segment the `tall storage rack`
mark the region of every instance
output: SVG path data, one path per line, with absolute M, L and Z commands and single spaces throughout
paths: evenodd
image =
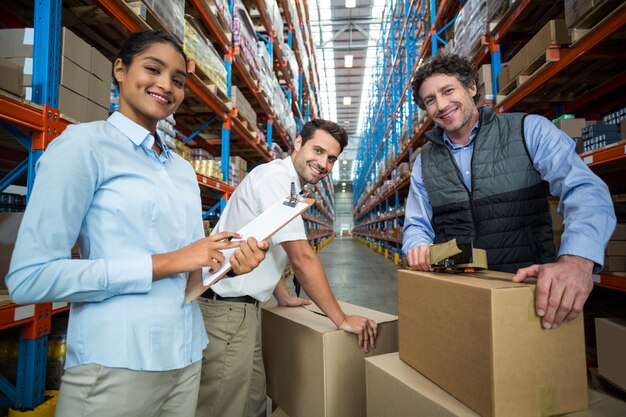
M 400 169 L 413 161 L 415 154 L 425 142 L 424 133 L 433 127 L 433 122 L 418 110 L 411 97 L 410 80 L 420 61 L 437 52 L 444 42 L 446 30 L 453 24 L 462 1 L 407 1 L 390 2 L 385 11 L 374 79 L 370 93 L 370 103 L 357 155 L 357 173 L 355 181 L 354 206 L 355 226 L 352 233 L 359 240 L 400 264 L 404 254 L 401 249 L 404 206 L 410 185 L 409 171 Z M 503 61 L 509 61 L 549 20 L 563 17 L 563 2 L 519 0 L 502 9 L 498 22 L 493 24 L 469 55 L 477 65 L 491 62 L 492 104 L 497 112 L 522 111 L 543 114 L 550 119 L 572 112 L 590 119 L 600 119 L 601 114 L 626 106 L 625 92 L 626 78 L 624 58 L 619 53 L 619 40 L 626 31 L 626 3 L 615 1 L 596 2 L 604 7 L 592 27 L 572 30 L 573 42 L 568 45 L 549 45 L 536 66 L 503 94 L 499 90 L 498 83 Z M 623 180 L 626 170 L 626 145 L 622 144 L 581 154 L 583 161 L 607 183 L 613 195 L 625 193 Z M 593 276 L 596 285 L 626 291 L 626 278 L 608 273 Z
M 128 32 L 151 28 L 169 31 L 159 20 L 150 15 L 149 23 L 135 14 L 126 2 L 121 0 L 79 0 L 62 3 L 71 10 L 63 10 L 60 0 L 37 0 L 28 9 L 12 10 L 10 5 L 3 5 L 2 27 L 35 27 L 33 84 L 35 88 L 34 103 L 0 92 L 0 125 L 9 135 L 0 136 L 1 164 L 3 169 L 11 168 L 8 174 L 0 179 L 0 192 L 26 175 L 29 192 L 34 178 L 34 165 L 47 146 L 67 125 L 76 122 L 57 111 L 61 25 L 67 11 L 69 22 L 80 26 L 78 33 L 110 58 Z M 221 23 L 214 9 L 215 0 L 186 0 L 185 11 L 191 13 L 200 21 L 204 32 L 218 51 L 223 54 L 228 76 L 227 86 L 236 85 L 242 90 L 261 120 L 259 124 L 265 130 L 266 144 L 259 140 L 254 128 L 244 123 L 229 98 L 230 94 L 222 94 L 207 82 L 206 73 L 191 73 L 186 86 L 186 101 L 175 117 L 180 115 L 179 130 L 186 135 L 189 145 L 219 152 L 223 161 L 228 161 L 231 154 L 240 156 L 255 165 L 273 159 L 272 144 L 277 144 L 285 151 L 290 151 L 293 142 L 279 121 L 267 94 L 253 76 L 229 29 Z M 9 406 L 19 409 L 32 409 L 43 403 L 46 378 L 47 337 L 50 332 L 52 315 L 69 310 L 68 303 L 47 303 L 32 305 L 0 305 L 0 332 L 12 328 L 19 328 L 20 339 L 19 348 L 18 375 L 15 385 L 0 374 L 0 406 Z M 290 76 L 280 45 L 274 41 L 277 34 L 268 16 L 265 0 L 247 0 L 245 6 L 255 19 L 257 36 L 267 42 L 276 75 L 286 94 L 298 125 L 319 114 L 317 92 L 319 83 L 306 3 L 299 2 L 298 6 L 289 8 L 289 0 L 281 0 L 282 12 L 286 24 L 289 45 L 295 52 L 301 74 L 296 84 Z M 304 216 L 311 244 L 318 249 L 332 233 L 332 182 L 326 181 L 316 186 L 315 192 L 319 202 Z M 235 187 L 229 183 L 229 164 L 222 164 L 223 181 L 197 174 L 207 215 L 220 211 Z M 216 121 L 221 121 L 221 139 L 217 141 L 204 140 L 201 133 Z M 229 0 L 230 15 L 234 16 L 233 0 Z M 26 151 L 16 148 L 12 139 L 16 140 Z M 298 100 L 291 100 L 292 91 L 297 91 Z M 298 20 L 291 16 L 292 10 L 298 14 Z M 306 59 L 312 64 L 307 68 L 303 65 Z M 294 20 L 300 22 L 297 27 L 292 24 Z M 296 35 L 299 42 L 292 42 Z M 27 7 L 22 4 L 13 7 Z

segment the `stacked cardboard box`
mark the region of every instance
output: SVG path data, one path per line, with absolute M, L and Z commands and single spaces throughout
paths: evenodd
M 508 94 L 514 87 L 519 86 L 523 77 L 518 80 L 518 76 L 526 76 L 532 74 L 545 60 L 540 57 L 545 57 L 548 47 L 556 45 L 566 45 L 570 43 L 570 36 L 564 20 L 551 20 L 520 50 L 509 60 L 506 66 L 506 70 L 501 71 L 498 78 L 499 84 L 499 88 L 504 94 Z
M 376 342 L 376 347 L 366 354 L 359 349 L 356 336 L 337 329 L 334 324 L 315 307 L 298 308 L 280 307 L 264 307 L 262 313 L 263 354 L 267 376 L 267 392 L 269 397 L 291 417 L 354 417 L 366 415 L 365 368 L 364 357 L 373 356 L 397 351 L 397 317 L 341 302 L 341 309 L 347 314 L 355 314 L 367 317 L 377 322 L 379 335 Z
M 479 102 L 476 104 L 480 107 L 486 105 L 493 105 L 493 90 L 492 75 L 491 73 L 492 69 L 491 64 L 484 64 L 479 68 L 478 75 L 478 84 L 477 88 L 480 95 Z
M 253 130 L 257 123 L 257 115 L 256 113 L 239 88 L 233 85 L 231 88 L 231 95 L 230 97 L 233 105 L 237 110 L 249 124 L 249 129 Z
M 593 124 L 588 126 L 583 129 L 582 136 L 583 146 L 584 152 L 587 152 L 606 147 L 608 145 L 619 142 L 621 139 L 621 135 L 619 131 L 619 126 L 615 124 L 607 124 L 599 123 L 597 124 Z
M 583 321 L 582 316 L 551 331 L 543 330 L 534 305 L 534 285 L 523 283 L 511 283 L 511 274 L 486 271 L 481 273 L 458 275 L 404 271 L 399 271 L 398 281 L 399 335 L 400 358 L 424 376 L 481 416 L 539 416 L 565 413 L 587 408 L 587 385 Z
M 605 318 L 595 318 L 597 352 L 598 360 L 598 370 L 599 374 L 622 389 L 626 391 L 626 361 L 624 361 L 624 352 L 626 352 L 626 323 L 617 319 L 613 320 Z
M 424 416 L 451 417 L 479 417 L 479 415 L 428 379 L 413 369 L 400 359 L 397 353 L 392 353 L 366 359 L 367 401 L 367 417 L 420 417 Z M 589 389 L 589 409 L 563 415 L 569 417 L 623 417 L 626 413 L 626 403 L 608 395 Z M 621 350 L 615 349 L 615 353 L 621 355 L 626 347 L 622 344 Z M 619 366 L 623 367 L 624 361 L 619 359 Z
M 58 109 L 65 115 L 82 122 L 105 119 L 108 115 L 110 87 L 112 64 L 96 49 L 92 47 L 66 28 L 62 28 L 61 60 Z M 32 86 L 33 64 L 33 51 L 34 33 L 32 28 L 24 29 L 8 29 L 0 30 L 0 42 L 3 46 L 2 52 L 3 66 L 6 70 L 1 76 L 3 89 L 7 89 L 29 100 L 33 100 Z
M 612 236 L 607 245 L 604 268 L 604 272 L 611 273 L 626 273 L 626 223 L 617 223 L 616 228 Z

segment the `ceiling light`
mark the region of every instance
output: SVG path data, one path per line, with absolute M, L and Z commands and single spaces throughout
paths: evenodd
M 351 103 L 351 97 L 347 96 L 343 98 L 343 104 L 346 105 L 350 105 Z
M 344 183 L 343 181 L 342 186 L 345 187 L 346 185 L 345 181 Z
M 346 192 L 345 189 L 342 189 L 342 193 L 345 193 Z
M 346 8 L 355 8 L 356 6 L 356 0 L 346 0 L 345 5 Z
M 343 164 L 345 165 L 349 162 L 347 160 L 343 160 Z
M 349 54 L 344 56 L 344 66 L 347 68 L 352 68 L 353 66 L 353 55 Z

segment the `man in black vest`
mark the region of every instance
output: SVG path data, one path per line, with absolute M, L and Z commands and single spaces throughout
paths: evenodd
M 412 83 L 414 100 L 434 120 L 436 127 L 426 133 L 428 141 L 416 159 L 412 172 L 410 190 L 406 205 L 403 245 L 410 266 L 420 270 L 431 270 L 429 262 L 429 247 L 434 243 L 441 243 L 457 237 L 458 243 L 471 242 L 477 247 L 486 249 L 490 269 L 515 273 L 513 281 L 518 282 L 528 278 L 537 278 L 536 309 L 544 328 L 549 329 L 574 318 L 580 313 L 593 286 L 592 273 L 602 270 L 605 246 L 615 227 L 615 216 L 607 185 L 590 171 L 575 152 L 575 142 L 544 117 L 519 113 L 497 114 L 489 107 L 477 108 L 477 69 L 468 59 L 455 55 L 437 55 L 419 67 Z M 560 249 L 557 257 L 551 229 L 551 220 L 547 198 L 549 193 L 560 197 L 558 210 L 564 213 L 565 228 Z

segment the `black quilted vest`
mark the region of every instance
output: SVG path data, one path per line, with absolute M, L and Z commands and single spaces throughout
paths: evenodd
M 421 151 L 422 172 L 426 189 L 433 211 L 432 223 L 435 233 L 435 243 L 442 243 L 454 238 L 460 243 L 473 242 L 475 247 L 486 249 L 489 269 L 510 272 L 535 263 L 555 262 L 555 248 L 551 227 L 547 188 L 534 168 L 526 147 L 523 135 L 524 113 L 495 114 L 491 108 L 485 107 L 479 110 L 480 116 L 479 129 L 474 139 L 474 149 L 471 163 L 472 189 L 467 190 L 449 147 L 443 143 L 443 130 L 438 126 L 426 133 L 429 141 Z

